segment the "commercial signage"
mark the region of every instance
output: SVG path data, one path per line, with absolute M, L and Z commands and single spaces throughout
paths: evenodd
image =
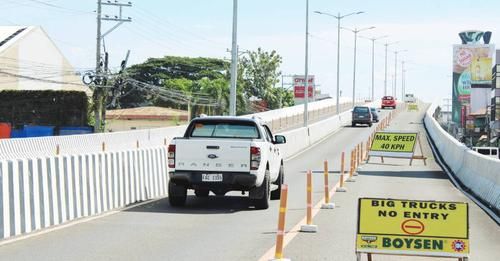
M 416 132 L 376 132 L 373 139 L 369 153 L 369 156 L 393 157 L 402 158 L 412 158 L 414 153 L 415 147 L 417 141 L 418 133 Z
M 462 107 L 470 107 L 471 88 L 490 88 L 492 81 L 492 75 L 491 71 L 492 65 L 492 59 L 494 51 L 494 45 L 486 44 L 466 44 L 464 45 L 454 45 L 453 50 L 453 83 L 452 118 L 455 123 L 460 123 L 460 112 Z
M 356 247 L 356 252 L 374 253 L 441 256 L 454 257 L 466 257 L 470 252 L 468 222 L 468 203 L 456 202 L 426 201 L 414 200 L 367 198 L 360 198 L 358 204 L 358 221 Z
M 305 76 L 295 75 L 293 77 L 294 93 L 294 97 L 297 98 L 305 98 L 305 86 L 304 81 L 305 83 Z M 310 98 L 314 97 L 314 91 L 315 79 L 314 75 L 309 75 L 308 78 L 308 97 Z

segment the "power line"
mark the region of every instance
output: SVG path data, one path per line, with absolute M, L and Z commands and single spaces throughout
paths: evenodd
M 92 12 L 80 10 L 68 8 L 59 5 L 51 4 L 50 2 L 38 0 L 28 0 L 28 1 L 42 5 L 53 8 L 65 11 L 69 11 L 71 12 L 85 14 L 90 15 L 94 15 L 94 13 Z

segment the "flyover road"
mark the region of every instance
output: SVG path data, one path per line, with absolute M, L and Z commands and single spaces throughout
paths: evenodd
M 200 199 L 190 195 L 185 208 L 171 208 L 166 197 L 128 208 L 110 215 L 76 222 L 67 227 L 5 244 L 0 246 L 0 260 L 214 260 L 267 260 L 272 257 L 275 241 L 279 201 L 273 201 L 269 210 L 256 210 L 249 208 L 247 198 L 238 193 L 232 193 L 228 196 Z M 305 170 L 318 170 L 314 177 L 314 201 L 318 204 L 323 198 L 322 174 L 323 160 L 327 159 L 334 173 L 330 175 L 330 186 L 338 182 L 339 176 L 340 155 L 343 150 L 348 154 L 355 144 L 366 140 L 375 127 L 345 127 L 318 144 L 285 162 L 286 182 L 289 186 L 289 200 L 286 225 L 287 234 L 284 256 L 293 260 L 355 260 L 354 246 L 357 198 L 362 196 L 465 201 L 470 203 L 472 260 L 495 260 L 499 255 L 500 235 L 499 227 L 480 209 L 454 188 L 445 175 L 432 159 L 426 167 L 417 160 L 413 167 L 407 167 L 407 161 L 387 160 L 385 165 L 375 164 L 365 165 L 356 182 L 347 184 L 348 192 L 333 194 L 333 201 L 339 206 L 333 210 L 319 210 L 313 222 L 319 226 L 319 233 L 305 234 L 297 233 L 297 225 L 304 221 L 305 213 Z M 422 131 L 423 111 L 409 113 L 403 112 L 394 121 L 391 128 Z M 428 145 L 424 139 L 424 154 L 431 155 Z M 388 260 L 382 258 L 373 260 Z

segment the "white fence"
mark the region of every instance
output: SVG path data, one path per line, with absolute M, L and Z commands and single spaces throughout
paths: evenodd
M 28 233 L 83 217 L 95 215 L 136 202 L 167 195 L 168 170 L 166 159 L 166 146 L 172 138 L 183 134 L 185 126 L 178 127 L 100 134 L 3 140 L 0 141 L 0 240 Z M 311 125 L 283 133 L 289 141 L 282 148 L 285 156 L 293 155 L 341 127 L 346 121 L 350 121 L 350 111 Z M 332 99 L 312 104 L 310 108 L 316 110 L 332 107 Z M 260 116 L 269 123 L 278 120 L 276 112 L 267 112 Z M 283 118 L 299 112 L 302 106 L 283 109 Z
M 445 163 L 451 170 L 459 181 L 474 194 L 493 208 L 497 214 L 500 212 L 500 160 L 494 159 L 480 154 L 468 148 L 463 144 L 459 142 L 445 131 L 432 116 L 437 106 L 433 104 L 428 110 L 425 116 L 424 122 L 429 135 L 432 139 Z

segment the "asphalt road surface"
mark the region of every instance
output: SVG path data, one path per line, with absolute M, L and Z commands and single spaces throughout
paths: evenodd
M 204 200 L 191 195 L 185 208 L 173 208 L 169 206 L 167 197 L 135 206 L 119 212 L 94 219 L 75 222 L 67 227 L 6 244 L 0 245 L 0 260 L 220 260 L 268 260 L 272 255 L 275 242 L 279 201 L 273 201 L 268 210 L 255 210 L 249 207 L 247 196 L 234 192 L 225 197 L 210 196 Z M 463 201 L 470 203 L 471 260 L 495 260 L 499 257 L 500 233 L 498 225 L 454 187 L 434 161 L 426 140 L 422 139 L 424 146 L 424 154 L 431 157 L 427 167 L 417 160 L 411 168 L 406 160 L 386 160 L 386 164 L 371 163 L 363 166 L 356 182 L 347 184 L 348 192 L 333 194 L 333 200 L 338 206 L 333 210 L 318 210 L 313 222 L 319 226 L 319 233 L 305 234 L 296 231 L 297 226 L 305 218 L 305 170 L 315 170 L 313 191 L 315 204 L 323 200 L 323 161 L 328 159 L 331 170 L 330 185 L 338 183 L 341 151 L 348 154 L 354 145 L 366 140 L 374 127 L 345 127 L 318 144 L 285 162 L 285 181 L 289 186 L 289 200 L 286 224 L 287 238 L 284 256 L 293 260 L 355 260 L 354 247 L 357 199 L 361 197 L 382 197 Z M 419 130 L 425 135 L 422 124 L 423 110 L 419 112 L 402 112 L 389 127 L 400 130 Z M 374 260 L 389 260 L 388 256 L 374 256 Z M 391 260 L 402 260 L 396 256 Z

